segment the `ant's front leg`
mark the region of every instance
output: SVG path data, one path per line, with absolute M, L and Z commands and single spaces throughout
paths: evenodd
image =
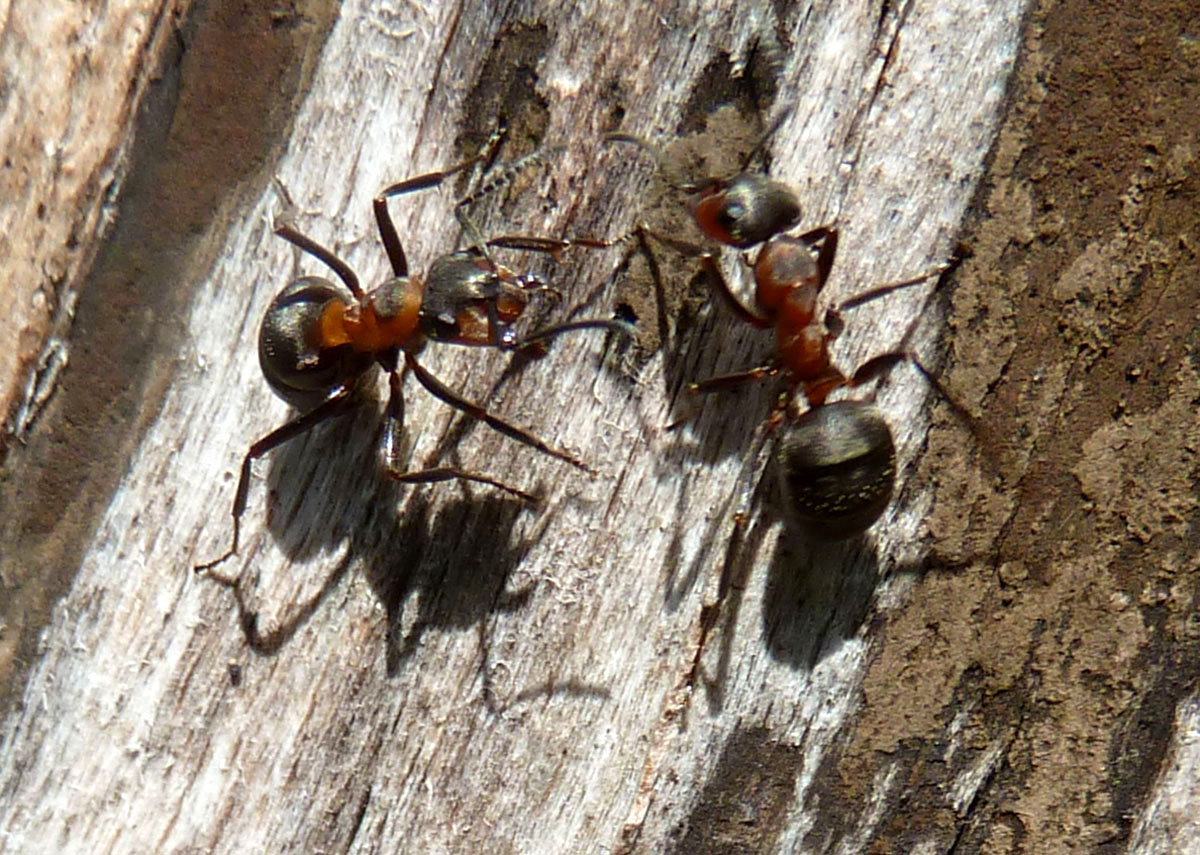
M 404 407 L 402 388 L 402 374 L 394 369 L 389 374 L 389 399 L 385 416 L 383 440 L 383 457 L 388 477 L 400 483 L 434 483 L 451 480 L 462 480 L 485 484 L 498 488 L 530 504 L 536 504 L 539 500 L 536 496 L 492 477 L 454 467 L 437 467 L 406 472 L 400 462 L 401 437 L 403 429 Z
M 499 433 L 590 473 L 590 468 L 579 459 L 562 450 L 555 448 L 529 431 L 519 427 L 489 412 L 483 407 L 460 396 L 439 380 L 417 362 L 411 353 L 405 352 L 405 363 L 420 383 L 432 394 L 440 400 L 472 418 L 482 421 Z
M 768 328 L 772 325 L 770 320 L 747 306 L 733 290 L 712 253 L 698 245 L 654 231 L 643 223 L 638 225 L 635 231 L 643 245 L 647 244 L 646 238 L 652 238 L 659 243 L 678 252 L 686 257 L 698 259 L 702 269 L 715 291 L 741 320 L 758 328 Z M 652 277 L 658 267 L 655 263 L 652 267 Z
M 392 197 L 439 186 L 448 178 L 491 157 L 503 136 L 504 132 L 503 127 L 494 134 L 477 154 L 449 167 L 415 176 L 385 187 L 373 200 L 373 208 L 381 238 L 396 277 L 407 276 L 409 270 L 406 256 L 387 205 L 387 200 Z

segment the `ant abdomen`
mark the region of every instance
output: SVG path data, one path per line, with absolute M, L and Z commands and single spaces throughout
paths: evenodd
M 296 280 L 279 292 L 266 311 L 259 332 L 259 361 L 265 379 L 277 395 L 302 412 L 309 411 L 322 402 L 334 389 L 363 375 L 374 360 L 372 354 L 355 352 L 348 344 L 335 347 L 322 346 L 321 325 L 327 308 L 334 300 L 346 306 L 354 299 L 348 289 L 322 277 L 308 276 Z
M 818 540 L 841 540 L 861 534 L 877 520 L 890 501 L 896 473 L 895 448 L 890 429 L 873 405 L 859 401 L 840 401 L 814 407 L 782 426 L 775 452 L 775 461 L 784 514 L 790 527 Z

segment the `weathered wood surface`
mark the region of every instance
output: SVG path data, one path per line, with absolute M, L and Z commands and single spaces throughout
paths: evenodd
M 66 333 L 72 302 L 64 283 L 77 279 L 94 257 L 98 242 L 86 239 L 111 224 L 116 192 L 123 177 L 133 115 L 150 81 L 144 58 L 161 54 L 173 30 L 174 5 L 166 2 L 143 2 L 105 9 L 103 14 L 68 3 L 37 4 L 5 3 L 0 12 L 0 27 L 4 35 L 0 58 L 6 73 L 4 106 L 0 116 L 0 149 L 5 153 L 0 178 L 0 255 L 5 259 L 6 283 L 0 294 L 0 313 L 7 320 L 0 332 L 0 352 L 6 356 L 0 379 L 0 412 L 8 416 L 25 396 L 17 381 L 26 379 L 29 364 L 36 361 L 50 332 Z M 88 57 L 103 57 L 103 73 L 90 73 Z M 54 363 L 53 350 L 45 350 L 43 361 L 48 370 Z M 31 414 L 12 413 L 16 428 Z
M 787 540 L 762 500 L 743 540 L 729 540 L 750 435 L 770 406 L 765 390 L 709 403 L 705 416 L 677 434 L 662 433 L 678 382 L 749 364 L 770 344 L 714 310 L 671 339 L 680 353 L 602 357 L 601 336 L 581 334 L 510 377 L 500 355 L 431 346 L 423 361 L 461 391 L 585 458 L 597 471 L 591 478 L 460 419 L 414 386 L 407 397 L 414 462 L 440 455 L 546 494 L 537 512 L 478 487 L 390 488 L 375 467 L 375 413 L 366 412 L 280 450 L 258 465 L 237 561 L 246 608 L 257 613 L 258 650 L 250 650 L 230 592 L 189 572 L 225 546 L 237 467 L 246 445 L 287 417 L 260 379 L 253 340 L 265 305 L 291 276 L 325 272 L 269 233 L 281 201 L 261 180 L 261 194 L 236 211 L 206 276 L 196 278 L 175 374 L 53 617 L 6 726 L 0 768 L 0 851 L 835 852 L 1007 848 L 1005 840 L 1069 841 L 1088 852 L 1113 834 L 1113 806 L 1076 804 L 1082 793 L 1127 798 L 1119 783 L 1091 785 L 1089 760 L 1113 745 L 1082 725 L 1063 742 L 1046 732 L 1055 696 L 1079 705 L 1104 651 L 1132 664 L 1139 622 L 1113 589 L 1096 588 L 1094 611 L 1074 610 L 1062 646 L 1097 658 L 1072 673 L 1069 654 L 1038 644 L 1061 582 L 1041 555 L 1081 539 L 1024 550 L 1033 534 L 1053 529 L 1050 466 L 1038 457 L 1057 410 L 1088 388 L 1077 363 L 1022 364 L 1023 287 L 1002 279 L 1011 248 L 1054 235 L 1052 217 L 1027 214 L 1009 183 L 996 181 L 977 197 L 1002 223 L 982 233 L 956 302 L 955 368 L 946 379 L 993 431 L 983 455 L 958 424 L 939 426 L 919 475 L 915 459 L 926 442 L 930 389 L 911 369 L 896 369 L 877 396 L 896 429 L 905 486 L 866 542 L 822 550 Z M 649 163 L 598 142 L 614 126 L 666 140 L 682 125 L 700 150 L 721 152 L 723 135 L 753 139 L 753 107 L 794 109 L 770 145 L 773 172 L 800 187 L 808 224 L 837 221 L 843 237 L 829 301 L 928 266 L 951 251 L 993 145 L 1021 27 L 1021 4 L 741 5 L 637 15 L 587 7 L 550 10 L 345 3 L 277 168 L 305 232 L 336 246 L 368 282 L 386 276 L 368 201 L 387 182 L 451 162 L 484 137 L 497 111 L 513 119 L 513 146 L 566 146 L 486 221 L 496 230 L 618 235 L 659 195 Z M 1159 364 L 1165 398 L 1073 469 L 1093 512 L 1126 521 L 1109 452 L 1174 419 L 1197 381 L 1178 344 Z M 895 344 L 919 314 L 915 347 L 935 360 L 941 302 L 917 288 L 850 316 L 836 356 L 847 367 Z M 568 305 L 601 315 L 645 284 L 644 262 L 616 249 L 550 270 Z M 410 259 L 418 268 L 455 243 L 451 189 L 395 202 Z M 1175 851 L 1190 783 L 1164 760 L 1161 786 L 1136 833 L 1145 851 Z M 1163 271 L 1182 252 L 1111 236 L 1105 250 L 1075 246 L 1076 273 L 1055 280 L 1066 317 L 1089 258 L 1131 252 Z M 693 688 L 687 685 L 704 605 L 713 601 L 723 571 L 735 582 Z M 1020 404 L 1045 391 L 1027 432 L 986 406 L 996 390 Z M 924 574 L 926 519 L 940 555 L 976 562 L 966 571 Z M 962 462 L 1000 450 L 1008 481 L 993 493 L 989 469 Z M 1161 736 L 1129 773 L 1150 782 L 1163 755 Z M 1180 702 L 1177 763 L 1187 768 L 1187 707 L 1175 693 Z M 994 157 L 1010 171 L 1022 144 L 1003 138 Z M 738 77 L 777 74 L 773 98 Z M 1039 688 L 1035 674 L 1067 671 L 1053 693 Z M 708 115 L 731 92 L 744 110 Z M 760 58 L 772 38 L 783 46 L 778 65 Z M 1021 87 L 1034 88 L 1042 69 L 1024 65 Z M 1152 598 L 1166 583 L 1119 595 Z M 1157 517 L 1131 534 L 1159 534 Z M 999 378 L 1019 363 L 1021 383 Z

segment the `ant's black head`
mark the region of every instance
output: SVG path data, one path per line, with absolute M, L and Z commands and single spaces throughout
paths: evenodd
M 788 186 L 761 173 L 743 172 L 729 179 L 713 180 L 699 187 L 692 206 L 697 225 L 709 238 L 740 249 L 748 249 L 796 226 L 801 219 L 801 207 L 795 193 Z
M 458 344 L 484 346 L 506 346 L 512 336 L 508 325 L 517 319 L 525 309 L 531 292 L 544 289 L 544 282 L 535 275 L 517 275 L 503 266 L 495 264 L 474 249 L 460 251 L 437 258 L 426 277 L 424 296 L 419 315 L 421 331 L 430 340 Z

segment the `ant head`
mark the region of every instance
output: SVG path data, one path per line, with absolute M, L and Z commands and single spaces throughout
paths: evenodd
M 504 340 L 505 334 L 512 335 L 506 326 L 516 320 L 528 304 L 529 292 L 543 288 L 544 284 L 536 277 L 521 277 L 484 257 L 478 250 L 470 249 L 442 256 L 433 263 L 426 280 L 425 292 L 419 315 L 421 331 L 432 341 L 482 346 L 511 343 Z M 493 323 L 500 325 L 501 329 L 492 330 Z
M 820 541 L 841 540 L 861 534 L 877 520 L 890 501 L 895 477 L 895 449 L 890 429 L 873 405 L 859 401 L 840 401 L 812 408 L 783 426 L 774 457 L 784 512 L 788 526 Z
M 297 409 L 307 411 L 323 401 L 331 391 L 340 385 L 351 383 L 366 372 L 372 360 L 369 354 L 357 353 L 347 344 L 330 345 L 323 339 L 323 321 L 330 306 L 355 305 L 355 300 L 349 290 L 321 277 L 310 276 L 293 281 L 275 297 L 264 316 L 259 333 L 259 360 L 263 375 L 274 392 Z
M 710 179 L 696 189 L 691 205 L 697 225 L 709 238 L 740 249 L 748 249 L 796 226 L 801 219 L 801 208 L 795 193 L 788 186 L 761 173 L 743 172 L 728 179 Z
M 699 228 L 710 239 L 741 249 L 748 249 L 796 226 L 801 219 L 801 208 L 795 192 L 785 184 L 767 177 L 765 170 L 751 170 L 750 164 L 763 153 L 766 143 L 790 114 L 790 110 L 784 110 L 759 138 L 742 162 L 740 170 L 731 176 L 709 178 L 699 182 L 679 181 L 673 177 L 671 165 L 662 151 L 643 138 L 621 133 L 606 134 L 606 141 L 631 143 L 652 155 L 664 180 L 674 188 L 691 196 L 690 207 Z

